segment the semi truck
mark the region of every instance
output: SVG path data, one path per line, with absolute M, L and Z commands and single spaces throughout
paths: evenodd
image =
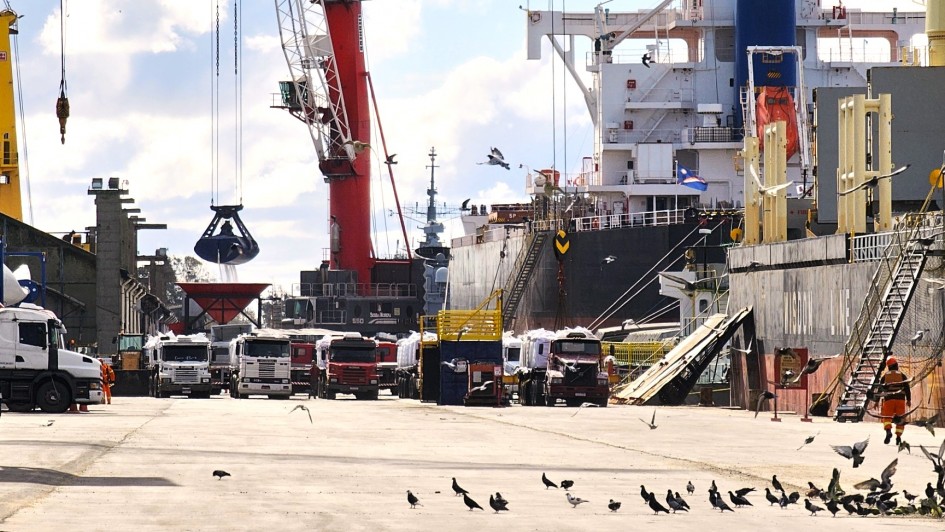
M 355 332 L 348 332 L 341 335 L 326 335 L 316 343 L 318 373 L 317 378 L 317 394 L 319 398 L 334 399 L 338 393 L 352 393 L 358 399 L 378 399 L 379 381 L 377 370 L 376 342 Z
M 24 304 L 19 307 L 0 308 L 0 392 L 3 401 L 11 411 L 29 411 L 38 406 L 45 413 L 60 413 L 65 411 L 73 404 L 100 404 L 102 399 L 101 363 L 94 358 L 64 348 L 65 327 L 53 312 L 37 306 Z
M 578 406 L 584 402 L 589 402 L 606 408 L 609 398 L 609 378 L 604 366 L 602 349 L 600 340 L 584 327 L 551 332 L 542 329 L 528 332 L 523 337 L 523 360 L 519 372 L 519 403 L 528 406 L 542 405 L 554 406 L 561 399 L 569 406 Z
M 305 393 L 311 395 L 314 391 L 311 384 L 311 374 L 313 365 L 315 349 L 315 344 L 310 342 L 291 340 L 291 382 L 293 394 Z
M 290 357 L 290 341 L 288 337 L 272 336 L 255 332 L 241 334 L 231 341 L 229 346 L 230 376 L 230 396 L 238 399 L 253 395 L 266 395 L 271 399 L 288 399 L 292 393 Z
M 177 336 L 171 333 L 149 337 L 144 347 L 144 357 L 149 373 L 149 395 L 158 398 L 167 398 L 173 395 L 186 395 L 191 398 L 210 398 L 212 391 L 212 386 L 210 370 L 211 342 L 203 333 Z
M 229 348 L 230 342 L 241 334 L 251 333 L 255 327 L 251 324 L 225 324 L 212 326 L 210 330 L 211 351 L 210 368 L 212 388 L 212 394 L 218 394 L 224 391 L 229 391 L 230 379 L 230 366 Z
M 376 353 L 377 370 L 379 381 L 379 388 L 390 390 L 391 395 L 397 395 L 397 371 L 398 365 L 397 360 L 398 352 L 398 345 L 393 341 L 383 340 L 375 338 L 377 344 Z

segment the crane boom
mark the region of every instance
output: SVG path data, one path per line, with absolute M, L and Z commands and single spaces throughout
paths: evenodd
M 0 212 L 19 221 L 23 220 L 20 179 L 19 174 L 13 75 L 11 47 L 11 36 L 17 34 L 17 14 L 8 8 L 0 11 L 0 109 L 0 155 Z

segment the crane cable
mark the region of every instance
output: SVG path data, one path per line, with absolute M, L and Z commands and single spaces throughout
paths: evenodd
M 64 50 L 65 34 L 65 15 L 64 4 L 65 0 L 60 0 L 60 27 L 61 49 L 61 72 L 60 93 L 56 103 L 56 114 L 59 121 L 61 138 L 61 142 L 63 145 L 65 141 L 66 123 L 70 113 L 70 107 L 67 95 L 67 86 L 65 76 L 65 54 Z
M 236 125 L 235 129 L 236 187 L 236 196 L 240 205 L 242 205 L 242 193 L 243 189 L 242 178 L 242 127 L 243 123 L 242 110 L 242 73 L 239 67 L 241 60 L 241 41 L 239 37 L 239 14 L 242 9 L 242 0 L 234 0 L 234 62 L 235 92 L 235 115 Z
M 211 18 L 215 17 L 215 31 L 211 33 L 211 92 L 211 149 L 210 153 L 211 163 L 211 206 L 216 205 L 219 195 L 219 151 L 218 147 L 219 137 L 219 63 L 220 56 L 219 47 L 219 24 L 220 20 L 219 1 L 217 0 L 211 10 Z

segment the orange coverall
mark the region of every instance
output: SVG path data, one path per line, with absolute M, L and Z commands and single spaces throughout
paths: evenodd
M 109 364 L 102 362 L 101 366 L 102 378 L 102 387 L 106 400 L 107 405 L 111 403 L 111 393 L 110 389 L 116 379 L 115 372 Z
M 889 392 L 883 399 L 881 414 L 884 430 L 890 430 L 892 426 L 892 417 L 895 415 L 903 416 L 906 412 L 907 402 L 911 402 L 911 395 L 909 386 L 900 384 L 907 379 L 905 375 L 897 370 L 886 372 L 881 378 L 881 382 Z M 895 434 L 898 438 L 903 432 L 905 424 L 905 420 L 901 420 L 896 426 Z

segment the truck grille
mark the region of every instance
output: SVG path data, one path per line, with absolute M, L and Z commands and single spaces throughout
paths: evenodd
M 342 374 L 343 382 L 354 385 L 363 384 L 367 384 L 367 377 L 365 368 L 359 367 L 343 367 Z
M 260 378 L 275 378 L 276 374 L 275 367 L 277 362 L 273 361 L 262 360 L 258 362 L 258 373 Z
M 180 384 L 198 384 L 199 382 L 197 370 L 190 370 L 178 369 L 175 374 L 176 378 L 176 382 Z

